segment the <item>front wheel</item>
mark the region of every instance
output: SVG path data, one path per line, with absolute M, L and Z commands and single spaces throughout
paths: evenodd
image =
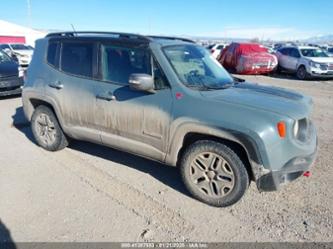
M 308 78 L 308 74 L 305 67 L 304 66 L 300 66 L 297 71 L 296 74 L 297 78 L 300 80 L 306 80 Z
M 246 168 L 235 152 L 225 145 L 223 144 L 212 141 L 198 141 L 187 148 L 181 160 L 180 169 L 183 182 L 190 193 L 197 199 L 209 205 L 220 207 L 224 207 L 232 205 L 239 201 L 245 193 L 249 184 L 249 177 Z

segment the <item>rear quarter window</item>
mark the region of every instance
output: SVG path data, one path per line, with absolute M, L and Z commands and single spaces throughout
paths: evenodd
M 60 43 L 56 42 L 51 42 L 53 43 L 49 43 L 47 54 L 47 60 L 48 64 L 49 64 L 57 68 L 59 67 L 59 55 Z

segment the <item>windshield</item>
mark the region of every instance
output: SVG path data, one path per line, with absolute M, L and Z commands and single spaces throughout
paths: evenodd
M 0 63 L 3 63 L 11 61 L 10 57 L 5 53 L 1 51 L 0 52 Z
M 301 52 L 303 56 L 308 57 L 328 57 L 328 56 L 323 50 L 319 49 L 301 49 Z
M 15 50 L 31 50 L 29 47 L 23 44 L 11 44 L 12 49 Z
M 205 48 L 195 45 L 178 45 L 165 47 L 164 50 L 166 56 L 179 78 L 181 82 L 187 86 L 192 87 L 214 89 L 225 88 L 233 84 L 233 79 L 229 73 L 217 62 Z

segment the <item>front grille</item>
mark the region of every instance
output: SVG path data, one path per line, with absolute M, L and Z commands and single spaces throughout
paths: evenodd
M 328 70 L 333 70 L 333 64 L 329 64 L 328 66 Z

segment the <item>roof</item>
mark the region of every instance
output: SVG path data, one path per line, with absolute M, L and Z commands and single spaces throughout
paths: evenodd
M 318 47 L 308 46 L 295 46 L 298 47 L 300 49 L 320 49 Z
M 196 43 L 189 39 L 185 38 L 166 36 L 148 36 L 137 34 L 132 33 L 110 32 L 87 31 L 72 31 L 70 32 L 62 32 L 50 33 L 46 35 L 46 38 L 74 38 L 76 37 L 94 39 L 98 38 L 103 39 L 123 39 L 132 41 L 136 41 L 144 43 L 157 42 L 162 45 L 166 45 L 184 43 Z

